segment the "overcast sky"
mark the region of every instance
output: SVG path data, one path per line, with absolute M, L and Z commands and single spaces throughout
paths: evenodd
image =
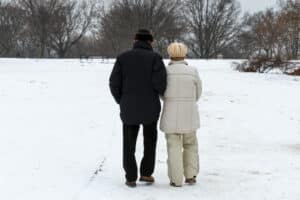
M 263 10 L 270 7 L 275 7 L 276 5 L 277 0 L 237 0 L 241 3 L 242 11 L 245 12 L 249 12 L 253 13 L 254 12 Z M 104 0 L 106 4 L 110 4 L 108 3 L 112 1 L 113 0 Z
M 276 7 L 276 4 L 277 0 L 239 0 L 241 4 L 242 10 L 244 12 L 254 12 L 263 10 L 267 8 L 274 7 Z

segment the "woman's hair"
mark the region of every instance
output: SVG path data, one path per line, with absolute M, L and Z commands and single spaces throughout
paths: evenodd
M 169 45 L 167 50 L 170 58 L 172 59 L 172 58 L 176 59 L 180 58 L 184 59 L 186 57 L 188 50 L 187 46 L 185 44 L 181 43 L 174 42 Z

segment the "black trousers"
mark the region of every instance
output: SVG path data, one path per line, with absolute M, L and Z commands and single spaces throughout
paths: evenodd
M 127 125 L 123 124 L 123 167 L 125 171 L 126 175 L 125 176 L 127 181 L 132 182 L 137 180 L 138 174 L 137 164 L 135 156 L 137 138 L 140 126 L 141 125 Z M 144 147 L 144 154 L 143 158 L 141 162 L 140 171 L 140 176 L 150 176 L 153 174 L 155 165 L 156 146 L 157 142 L 157 121 L 151 124 L 143 125 Z

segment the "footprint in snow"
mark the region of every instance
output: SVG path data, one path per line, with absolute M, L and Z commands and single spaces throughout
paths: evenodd
M 296 152 L 300 152 L 300 144 L 291 144 L 293 145 L 288 145 L 288 148 L 293 151 Z
M 223 145 L 217 145 L 216 147 L 223 149 L 225 146 Z
M 257 170 L 253 170 L 255 171 L 250 171 L 247 173 L 254 175 L 271 175 L 271 173 L 269 172 L 261 172 Z
M 158 160 L 158 163 L 163 164 L 165 164 L 167 162 L 163 160 Z
M 37 82 L 34 80 L 30 80 L 29 83 L 31 84 L 35 84 Z
M 213 172 L 211 173 L 207 173 L 208 176 L 215 176 L 219 177 L 221 175 L 219 173 Z
M 215 96 L 215 93 L 211 91 L 207 91 L 205 94 L 205 96 Z

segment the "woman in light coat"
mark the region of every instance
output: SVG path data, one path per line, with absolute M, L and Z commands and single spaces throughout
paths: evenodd
M 167 89 L 163 98 L 164 103 L 160 127 L 161 130 L 166 133 L 167 146 L 168 150 L 168 173 L 171 186 L 181 187 L 183 183 L 183 179 L 185 176 L 185 182 L 189 184 L 196 184 L 196 178 L 199 172 L 199 164 L 198 145 L 196 133 L 197 130 L 200 126 L 200 122 L 197 102 L 202 94 L 202 84 L 197 69 L 188 65 L 185 59 L 187 52 L 187 47 L 181 43 L 172 43 L 168 48 L 168 53 L 171 59 L 171 60 L 167 69 Z

